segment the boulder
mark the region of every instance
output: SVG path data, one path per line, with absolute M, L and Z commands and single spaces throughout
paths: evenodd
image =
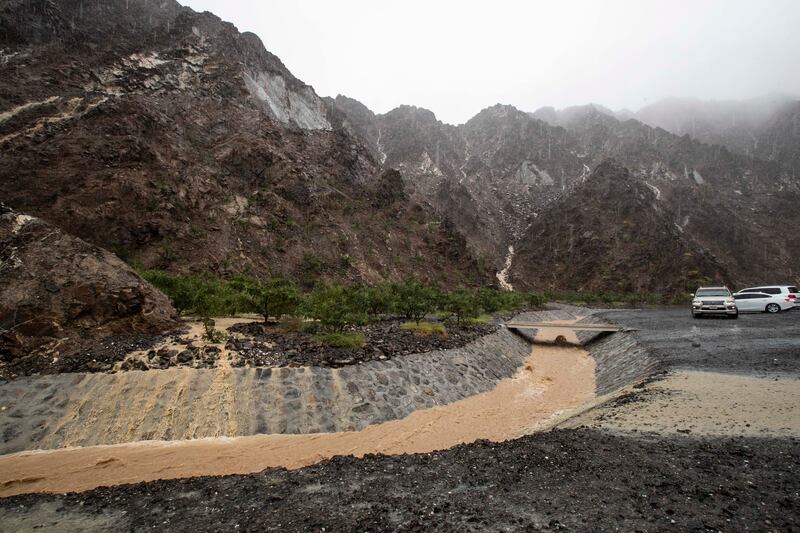
M 167 297 L 144 280 L 130 267 L 112 253 L 69 235 L 41 219 L 17 213 L 7 206 L 0 204 L 0 375 L 46 371 L 54 356 L 90 346 L 113 334 L 160 334 L 175 329 L 179 324 L 178 315 Z M 23 357 L 26 369 L 13 370 Z

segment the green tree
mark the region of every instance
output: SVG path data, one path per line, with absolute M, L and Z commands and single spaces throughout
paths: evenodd
M 395 310 L 409 320 L 413 320 L 417 323 L 428 314 L 436 310 L 438 295 L 438 291 L 432 287 L 420 283 L 412 280 L 407 280 L 402 282 L 394 284 L 392 288 L 395 296 L 394 301 L 394 306 Z
M 368 311 L 372 319 L 391 312 L 393 309 L 395 301 L 395 295 L 391 284 L 386 283 L 364 288 L 366 296 Z
M 319 285 L 310 293 L 307 302 L 307 311 L 310 316 L 318 320 L 328 329 L 335 332 L 341 332 L 348 326 L 365 324 L 367 320 L 367 303 L 363 293 L 355 287 L 346 288 L 339 285 Z
M 479 303 L 479 299 L 475 292 L 462 288 L 447 293 L 444 306 L 445 310 L 453 314 L 459 324 L 465 319 L 478 317 L 480 313 L 481 307 Z
M 302 295 L 292 281 L 282 278 L 272 278 L 267 280 L 248 283 L 244 282 L 242 286 L 250 298 L 252 307 L 264 317 L 264 321 L 268 322 L 272 316 L 277 319 L 284 315 L 295 315 L 302 302 Z
M 205 277 L 195 274 L 183 275 L 157 270 L 148 270 L 142 273 L 142 277 L 155 286 L 169 297 L 179 314 L 195 308 L 199 298 L 203 291 L 205 283 Z

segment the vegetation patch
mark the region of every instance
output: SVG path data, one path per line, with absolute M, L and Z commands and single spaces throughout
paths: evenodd
M 410 321 L 402 324 L 401 328 L 405 330 L 414 332 L 415 334 L 424 335 L 439 335 L 445 337 L 447 336 L 447 330 L 443 324 L 434 322 L 416 322 Z
M 216 344 L 224 342 L 229 337 L 225 331 L 217 330 L 215 326 L 215 322 L 210 319 L 204 319 L 203 322 L 204 331 L 202 335 L 203 340 Z
M 326 345 L 339 348 L 359 348 L 364 346 L 366 342 L 366 339 L 363 333 L 355 331 L 357 332 L 332 332 L 315 335 L 314 339 Z
M 462 321 L 463 324 L 468 326 L 471 325 L 483 325 L 492 323 L 492 317 L 488 315 L 484 314 L 477 317 L 472 318 L 468 318 Z

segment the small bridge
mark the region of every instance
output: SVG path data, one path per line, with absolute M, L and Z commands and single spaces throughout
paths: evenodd
M 538 344 L 548 344 L 582 346 L 587 342 L 612 333 L 633 330 L 612 324 L 572 323 L 536 322 L 521 322 L 513 321 L 505 324 L 508 329 L 523 336 L 531 342 Z M 529 333 L 525 330 L 534 330 Z
M 619 332 L 623 331 L 627 332 L 636 330 L 625 328 L 611 324 L 597 324 L 579 323 L 561 324 L 550 322 L 509 322 L 505 324 L 507 328 L 519 330 L 530 329 L 544 330 L 551 329 L 565 329 L 575 331 L 613 332 Z

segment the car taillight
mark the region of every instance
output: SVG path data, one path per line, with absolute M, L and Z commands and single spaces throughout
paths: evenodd
M 787 296 L 791 299 L 796 298 L 796 295 L 794 294 L 790 294 Z

